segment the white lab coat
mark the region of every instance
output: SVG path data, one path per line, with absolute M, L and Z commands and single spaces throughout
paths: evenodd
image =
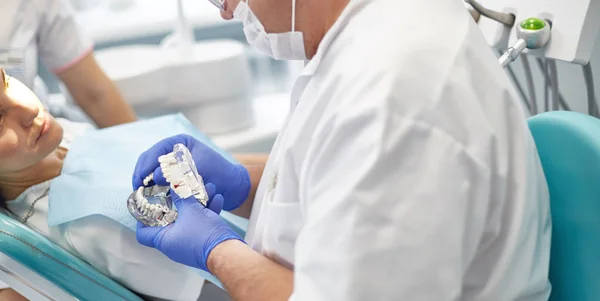
M 547 300 L 549 294 L 548 267 L 551 229 L 548 191 L 535 146 L 525 121 L 525 115 L 507 78 L 477 27 L 460 1 L 353 0 L 323 39 L 316 55 L 308 64 L 292 90 L 291 113 L 274 146 L 256 196 L 246 240 L 254 249 L 286 266 L 294 267 L 294 290 L 290 300 L 298 301 L 409 300 L 498 300 Z
M 36 199 L 41 198 L 36 203 L 34 213 L 27 221 L 27 225 L 43 235 L 64 249 L 86 261 L 102 273 L 120 283 L 136 293 L 144 295 L 150 300 L 156 298 L 167 300 L 196 301 L 200 295 L 204 279 L 188 267 L 172 261 L 157 250 L 140 245 L 136 239 L 134 231 L 107 217 L 96 215 L 83 218 L 55 227 L 48 227 L 48 196 L 43 194 L 50 186 L 51 180 L 31 187 L 24 192 L 15 200 L 7 202 L 8 209 L 21 219 L 25 217 L 31 205 Z M 71 142 L 78 136 L 84 133 L 86 124 L 69 122 L 63 119 L 58 119 L 64 129 L 64 138 L 61 146 L 68 149 Z
M 93 51 L 93 42 L 81 29 L 76 22 L 72 9 L 67 1 L 63 0 L 0 0 L 0 49 L 18 50 L 24 52 L 25 57 L 24 66 L 24 72 L 19 73 L 6 70 L 11 75 L 18 79 L 35 92 L 43 102 L 47 101 L 47 93 L 41 83 L 35 83 L 35 79 L 38 73 L 38 58 L 51 72 L 60 73 L 79 61 Z

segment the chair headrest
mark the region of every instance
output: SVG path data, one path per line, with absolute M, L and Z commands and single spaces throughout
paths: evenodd
M 587 115 L 570 112 L 549 112 L 530 118 L 529 125 L 537 147 L 548 184 L 550 195 L 553 229 L 552 236 L 550 271 L 549 277 L 553 287 L 551 300 L 572 300 L 583 301 L 600 300 L 600 120 Z

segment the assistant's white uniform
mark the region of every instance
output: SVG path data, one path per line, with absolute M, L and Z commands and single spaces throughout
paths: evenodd
M 49 227 L 47 222 L 48 210 L 48 195 L 44 194 L 50 186 L 52 179 L 43 183 L 30 187 L 15 200 L 7 202 L 8 209 L 19 218 L 23 220 L 34 201 L 39 198 L 35 205 L 34 214 L 27 220 L 27 225 L 51 240 L 64 249 L 86 261 L 101 272 L 132 290 L 147 297 L 169 300 L 196 301 L 200 295 L 204 279 L 187 267 L 172 261 L 157 250 L 140 245 L 135 238 L 135 232 L 115 221 L 107 217 L 96 215 L 83 218 L 55 227 Z M 63 119 L 57 119 L 64 128 L 64 138 L 61 146 L 68 149 L 73 140 L 84 132 L 86 124 L 69 122 Z
M 275 144 L 258 190 L 246 239 L 253 248 L 285 265 L 294 267 L 294 290 L 291 300 L 380 300 L 483 300 L 488 301 L 547 300 L 550 290 L 548 268 L 551 228 L 548 191 L 535 146 L 525 121 L 526 116 L 507 78 L 477 27 L 460 1 L 353 0 L 323 39 L 316 55 L 308 64 L 292 90 L 291 113 Z
M 35 92 L 41 100 L 45 101 L 46 96 L 39 86 L 34 85 L 34 80 L 38 73 L 38 61 L 42 62 L 51 72 L 58 73 L 67 69 L 81 60 L 93 51 L 93 42 L 81 29 L 76 23 L 72 9 L 66 0 L 1 0 L 0 5 L 0 50 L 13 50 L 24 51 L 25 56 L 24 65 L 24 72 L 18 73 L 7 70 L 10 75 L 18 79 Z

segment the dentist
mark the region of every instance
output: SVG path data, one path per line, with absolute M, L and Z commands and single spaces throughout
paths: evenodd
M 524 114 L 510 83 L 461 1 L 345 0 L 227 0 L 222 17 L 242 20 L 248 43 L 276 59 L 310 60 L 291 91 L 290 113 L 267 161 L 254 157 L 239 158 L 240 165 L 228 161 L 207 146 L 188 136 L 175 136 L 161 141 L 140 156 L 133 177 L 133 188 L 141 187 L 143 178 L 152 173 L 157 184 L 166 185 L 157 158 L 171 151 L 176 142 L 188 146 L 205 183 L 215 184 L 219 198 L 213 198 L 210 211 L 192 199 L 174 198 L 180 214 L 175 223 L 163 228 L 138 226 L 137 238 L 140 243 L 158 249 L 174 261 L 209 271 L 218 277 L 235 300 L 436 300 L 547 300 L 550 292 L 548 266 L 551 229 L 547 185 Z M 251 219 L 245 239 L 237 236 L 218 215 L 221 208 Z

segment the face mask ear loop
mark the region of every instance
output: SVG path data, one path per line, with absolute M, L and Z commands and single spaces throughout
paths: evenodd
M 294 32 L 295 32 L 295 28 L 296 10 L 296 0 L 292 0 L 292 22 L 291 31 Z

